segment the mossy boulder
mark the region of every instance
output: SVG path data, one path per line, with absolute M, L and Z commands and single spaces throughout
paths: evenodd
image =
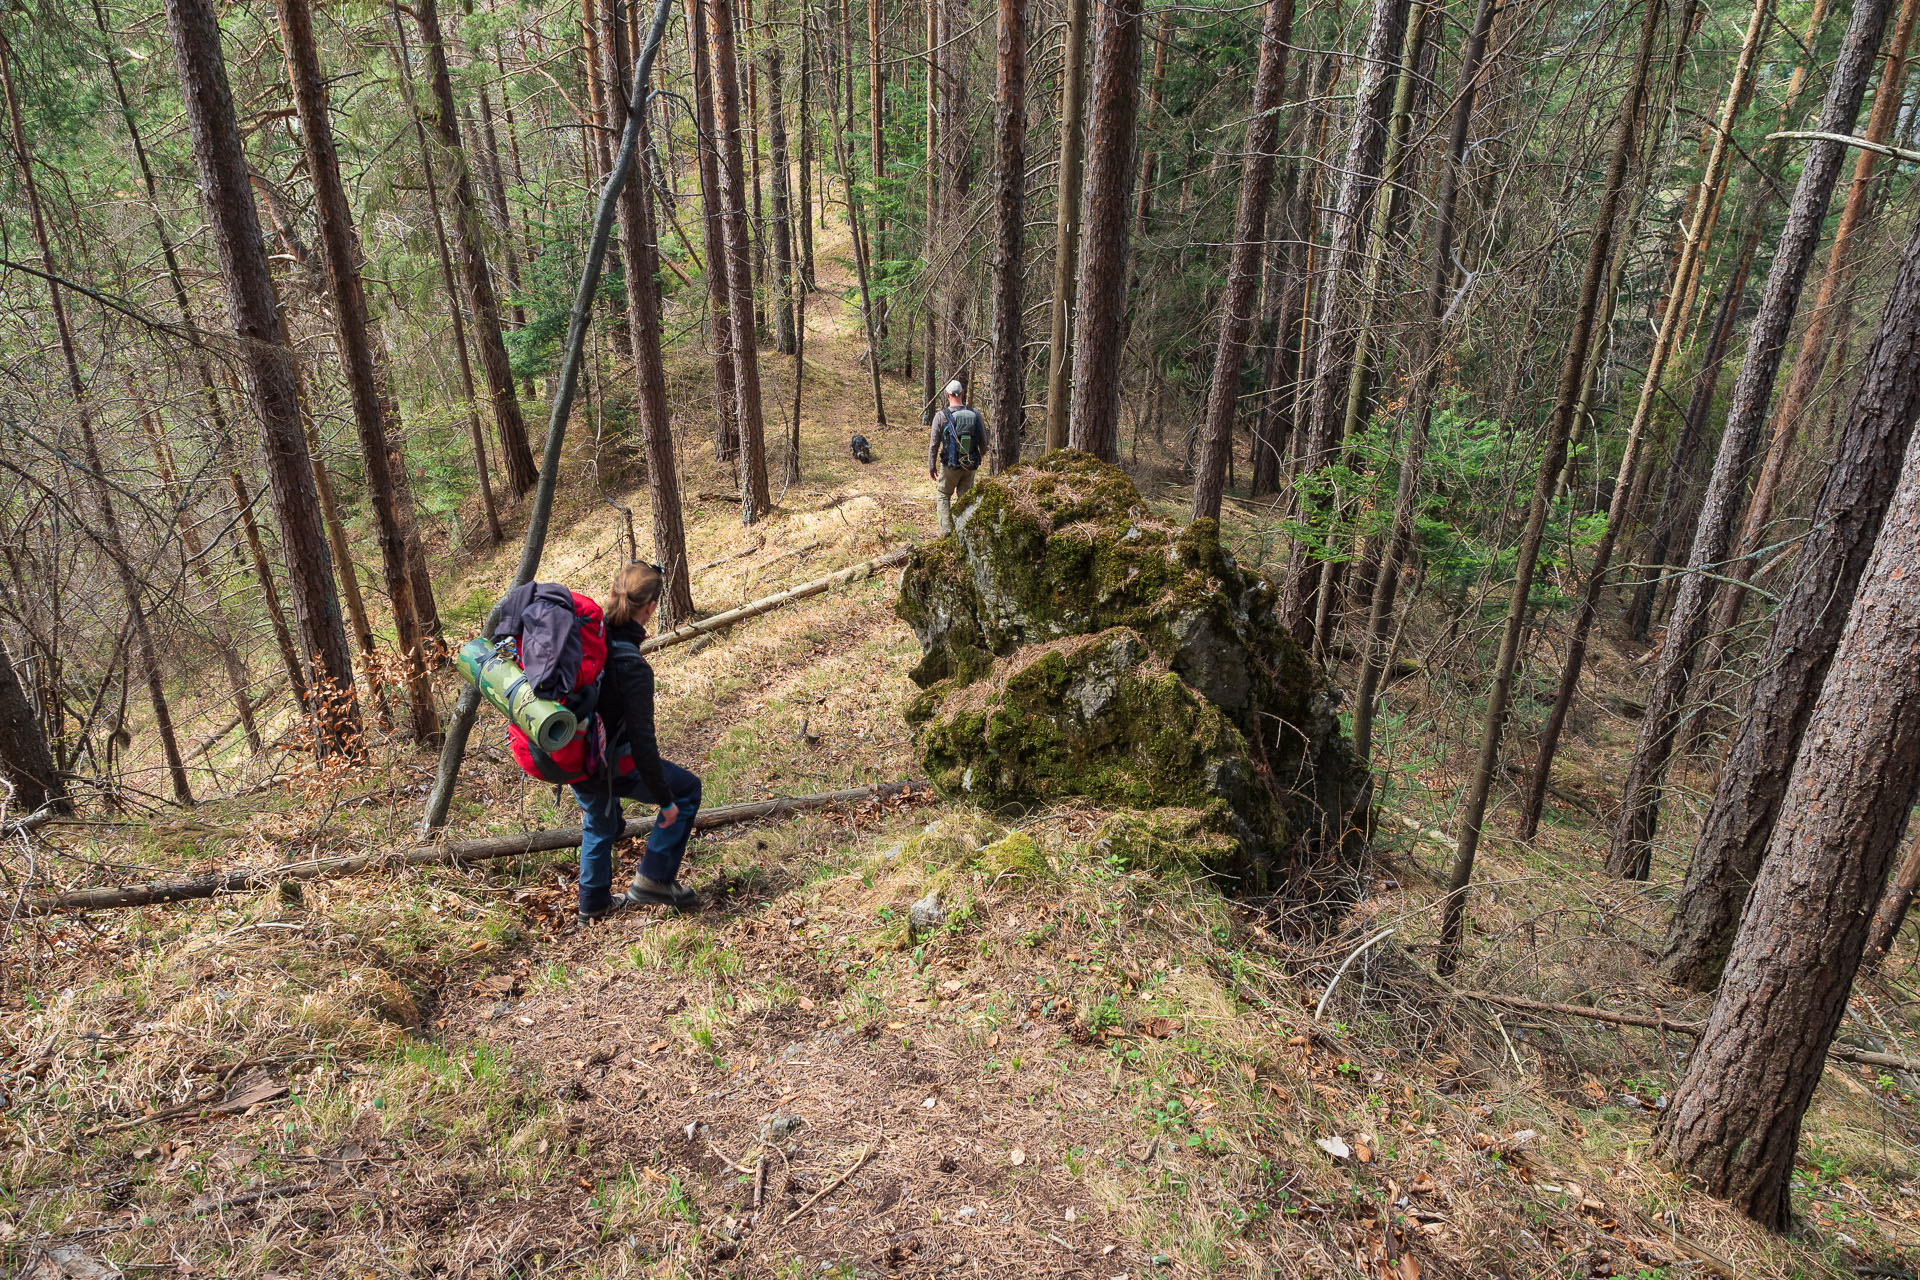
M 1155 517 L 1125 473 L 1082 452 L 1061 451 L 975 486 L 956 512 L 954 533 L 915 552 L 905 572 L 897 611 L 921 641 L 922 658 L 911 674 L 924 691 L 909 708 L 923 764 L 939 789 L 997 808 L 1080 796 L 1133 810 L 1172 806 L 1222 813 L 1222 830 L 1237 845 L 1233 865 L 1214 868 L 1259 888 L 1354 851 L 1366 829 L 1369 775 L 1339 733 L 1331 688 L 1279 621 L 1272 584 L 1236 566 L 1211 520 L 1178 526 Z
M 1237 864 L 1241 854 L 1239 842 L 1224 830 L 1219 811 L 1164 807 L 1148 811 L 1123 811 L 1112 814 L 1101 824 L 1090 844 L 1091 852 L 1122 870 L 1191 875 Z

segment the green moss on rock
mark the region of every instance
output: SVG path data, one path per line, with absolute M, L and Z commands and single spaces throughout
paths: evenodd
M 1240 843 L 1226 831 L 1228 824 L 1219 806 L 1206 810 L 1166 807 L 1145 811 L 1124 811 L 1110 815 L 1102 824 L 1088 847 L 1093 855 L 1126 871 L 1192 875 L 1204 872 L 1229 872 L 1242 862 Z
M 1009 876 L 1035 881 L 1046 878 L 1051 869 L 1044 850 L 1035 838 L 1023 832 L 1014 832 L 982 848 L 974 861 L 982 872 L 991 877 Z
M 1331 689 L 1280 622 L 1272 585 L 1235 565 L 1211 520 L 1177 526 L 1156 518 L 1123 471 L 1081 452 L 1060 451 L 975 486 L 950 535 L 915 552 L 903 576 L 898 613 L 914 630 L 924 654 L 911 674 L 923 691 L 908 709 L 925 769 L 943 791 L 995 807 L 1081 796 L 1132 809 L 1217 808 L 1230 815 L 1239 873 L 1261 884 L 1282 855 L 1294 869 L 1340 854 L 1364 837 L 1368 775 L 1339 734 Z
M 904 856 L 926 867 L 935 868 L 967 862 L 979 850 L 993 843 L 1003 834 L 1003 829 L 981 813 L 962 810 L 941 818 L 907 840 L 902 850 Z

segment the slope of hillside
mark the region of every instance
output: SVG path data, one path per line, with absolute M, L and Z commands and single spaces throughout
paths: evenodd
M 1441 857 L 1423 833 L 1442 821 L 1462 765 L 1450 753 L 1471 702 L 1432 657 L 1391 698 L 1382 777 L 1385 820 L 1367 898 L 1335 937 L 1298 933 L 1265 905 L 1231 902 L 1169 859 L 1101 840 L 1102 813 L 1072 806 L 1018 818 L 982 814 L 923 794 L 701 834 L 686 873 L 712 905 L 694 918 L 639 910 L 576 929 L 566 851 L 473 869 L 415 868 L 113 915 L 15 919 L 0 1017 L 0 1259 L 34 1278 L 168 1272 L 239 1276 L 1450 1276 L 1911 1275 L 1920 1258 L 1914 1080 L 1836 1063 L 1809 1118 L 1798 1196 L 1806 1231 L 1773 1238 L 1681 1185 L 1644 1152 L 1687 1041 L 1660 1033 L 1498 1011 L 1439 984 L 1425 971 Z M 706 777 L 709 805 L 912 776 L 902 711 L 917 646 L 892 613 L 896 576 L 884 574 L 659 655 L 663 747 Z M 895 428 L 873 427 L 852 314 L 821 294 L 812 308 L 800 482 L 761 526 L 740 528 L 727 472 L 691 432 L 682 443 L 696 603 L 716 611 L 932 533 L 914 390 L 890 382 Z M 1657 989 L 1643 956 L 1660 904 L 1597 875 L 1598 819 L 1567 803 L 1538 844 L 1488 849 L 1464 986 L 1628 1009 Z M 430 759 L 389 746 L 352 776 L 315 773 L 181 817 L 50 826 L 33 855 L 65 882 L 142 879 L 160 869 L 297 860 L 406 842 Z M 566 823 L 571 805 L 516 772 L 487 718 L 462 781 L 454 836 Z M 594 590 L 626 554 L 623 514 L 577 482 L 541 574 Z M 473 560 L 444 591 L 450 628 L 472 627 L 511 572 L 505 550 Z M 1248 549 L 1276 545 L 1273 516 L 1241 508 L 1232 533 Z M 1896 1023 L 1912 1009 L 1896 971 L 1863 995 Z M 698 422 L 700 365 L 688 354 L 674 374 L 684 418 Z M 1582 769 L 1613 757 L 1586 745 L 1617 728 L 1602 708 L 1585 716 Z M 782 359 L 767 356 L 769 404 L 790 404 Z M 872 438 L 881 460 L 862 468 L 844 446 L 853 429 Z M 645 492 L 614 493 L 645 526 Z M 1697 1020 L 1703 1004 L 1672 998 L 1667 1014 Z

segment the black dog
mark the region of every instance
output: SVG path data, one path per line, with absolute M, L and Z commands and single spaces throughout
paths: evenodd
M 850 440 L 852 456 L 862 464 L 869 464 L 875 460 L 865 435 L 855 433 Z

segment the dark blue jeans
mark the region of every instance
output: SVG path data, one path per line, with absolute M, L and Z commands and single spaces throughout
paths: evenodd
M 630 774 L 608 783 L 602 779 L 572 788 L 583 815 L 583 837 L 580 851 L 579 910 L 593 915 L 605 911 L 610 903 L 614 845 L 625 831 L 622 800 L 648 800 L 638 776 Z M 685 853 L 702 796 L 701 779 L 689 771 L 663 759 L 661 768 L 678 811 L 674 822 L 664 827 L 656 822 L 648 832 L 638 873 L 661 883 L 674 882 Z

